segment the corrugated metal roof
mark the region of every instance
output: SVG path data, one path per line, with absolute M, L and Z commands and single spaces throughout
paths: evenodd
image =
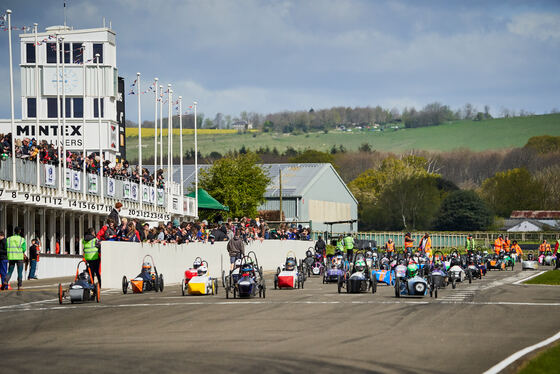
M 262 167 L 267 170 L 271 181 L 265 193 L 265 197 L 279 197 L 279 173 L 282 169 L 282 196 L 287 197 L 298 197 L 302 196 L 305 189 L 323 169 L 332 167 L 327 163 L 314 163 L 298 164 L 290 163 L 288 164 L 263 164 Z M 195 175 L 195 169 L 194 165 L 183 165 L 184 186 L 185 190 L 191 190 L 194 183 Z M 177 165 L 174 169 L 173 179 L 177 182 L 180 180 L 180 170 Z M 208 168 L 212 165 L 205 164 L 203 165 L 198 165 L 199 170 Z M 153 165 L 143 166 L 152 171 Z
M 527 210 L 525 211 L 513 211 L 510 216 L 510 218 L 522 218 L 543 219 L 560 219 L 560 211 L 531 211 Z

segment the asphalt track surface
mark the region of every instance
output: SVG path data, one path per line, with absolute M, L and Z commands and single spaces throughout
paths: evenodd
M 560 287 L 512 284 L 533 274 L 517 270 L 513 272 L 491 271 L 485 278 L 441 291 L 438 298 L 395 298 L 393 287 L 379 286 L 376 294 L 338 294 L 336 284 L 323 285 L 319 278 L 308 279 L 303 290 L 272 290 L 271 276 L 267 280 L 267 299 L 227 300 L 221 287 L 217 296 L 181 296 L 179 285 L 166 286 L 163 293 L 124 294 L 117 290 L 103 290 L 101 303 L 59 305 L 56 299 L 56 282 L 52 280 L 26 281 L 22 292 L 10 291 L 0 293 L 0 313 L 3 345 L 1 357 L 2 373 L 91 373 L 136 372 L 165 373 L 170 372 L 301 373 L 481 373 L 520 349 L 543 340 L 560 331 Z

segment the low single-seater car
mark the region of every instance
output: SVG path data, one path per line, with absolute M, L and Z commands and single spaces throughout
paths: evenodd
M 234 298 L 250 298 L 258 296 L 262 298 L 266 298 L 266 285 L 263 273 L 262 267 L 259 267 L 257 258 L 255 252 L 249 252 L 248 255 L 243 257 L 240 261 L 238 272 L 231 271 L 229 275 L 225 277 L 224 281 L 226 298 L 229 299 L 231 294 Z
M 301 268 L 306 266 L 304 264 L 300 267 L 297 266 L 297 259 L 294 252 L 291 251 L 287 254 L 285 262 L 282 267 L 278 267 L 277 272 L 274 277 L 274 289 L 287 289 L 304 288 L 305 279 L 303 270 Z
M 395 297 L 399 298 L 403 296 L 426 296 L 430 291 L 430 284 L 422 277 L 417 274 L 419 269 L 418 264 L 411 262 L 408 265 L 400 264 L 395 267 L 395 282 L 394 287 L 395 293 Z
M 163 292 L 164 284 L 163 274 L 159 273 L 158 272 L 153 259 L 151 255 L 147 255 L 143 258 L 142 265 L 140 274 L 129 281 L 126 276 L 123 276 L 122 283 L 122 288 L 123 294 L 127 294 L 129 287 L 133 293 L 141 293 L 149 291 Z
M 84 259 L 77 264 L 76 274 L 72 283 L 71 283 L 65 290 L 59 282 L 58 289 L 58 300 L 60 304 L 69 299 L 70 303 L 79 303 L 91 301 L 100 302 L 100 294 L 101 292 L 99 284 L 95 282 L 92 276 L 91 270 L 88 264 Z M 82 264 L 84 270 L 80 270 Z
M 377 289 L 377 281 L 376 277 L 373 277 L 367 264 L 365 254 L 359 251 L 354 254 L 354 261 L 350 266 L 349 270 L 344 278 L 339 278 L 338 283 L 338 291 L 340 294 L 344 288 L 347 293 L 358 293 L 372 291 L 370 292 L 375 293 Z

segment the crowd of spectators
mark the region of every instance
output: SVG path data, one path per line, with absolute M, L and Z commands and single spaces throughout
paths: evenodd
M 225 222 L 209 223 L 205 220 L 192 222 L 180 222 L 176 220 L 163 223 L 156 227 L 152 227 L 147 223 L 142 223 L 136 219 L 119 218 L 113 215 L 108 219 L 106 223 L 97 234 L 97 240 L 104 240 L 159 243 L 173 243 L 182 244 L 192 242 L 205 242 L 227 241 L 237 235 L 247 244 L 256 241 L 261 241 L 270 239 L 285 240 L 311 240 L 310 229 L 295 224 L 283 224 L 276 228 L 270 228 L 266 222 L 259 218 L 251 219 L 247 218 L 237 219 L 229 219 Z
M 40 162 L 44 164 L 63 165 L 63 160 L 59 158 L 59 149 L 53 145 L 44 140 L 37 144 L 36 138 L 15 139 L 15 149 L 16 157 L 19 158 L 34 161 L 39 157 Z M 101 165 L 100 160 L 99 153 L 91 153 L 86 158 L 82 152 L 74 152 L 66 151 L 66 168 L 73 170 L 83 170 L 84 162 L 86 166 L 86 172 L 94 174 L 99 174 Z M 127 160 L 123 160 L 117 163 L 107 160 L 103 162 L 103 176 L 119 179 L 126 179 L 138 183 L 140 179 L 139 167 L 131 167 Z M 144 167 L 142 171 L 143 184 L 154 184 L 159 188 L 164 188 L 164 181 L 163 170 L 160 169 L 155 175 L 151 173 Z M 4 135 L 0 133 L 1 157 L 4 160 L 11 155 L 12 150 L 11 145 L 12 138 L 11 134 Z

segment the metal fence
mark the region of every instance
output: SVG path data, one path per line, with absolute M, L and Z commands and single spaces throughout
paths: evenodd
M 16 182 L 29 185 L 36 185 L 36 171 L 37 163 L 33 161 L 16 158 Z M 122 200 L 139 201 L 139 198 L 135 199 L 131 198 L 125 198 L 124 191 L 124 186 L 127 181 L 124 177 L 115 177 L 115 187 L 114 196 L 107 195 L 108 187 L 108 177 L 103 177 L 103 186 L 104 196 Z M 78 173 L 81 181 L 79 189 L 68 188 L 66 190 L 81 193 L 83 184 L 86 183 L 86 194 L 90 196 L 99 196 L 101 188 L 98 184 L 97 192 L 90 192 L 87 185 L 89 173 L 84 173 L 81 169 Z M 12 167 L 10 156 L 7 160 L 0 161 L 0 180 L 8 181 L 12 181 Z M 41 187 L 57 190 L 58 182 L 53 186 L 47 185 L 44 167 L 44 163 L 39 165 L 40 183 Z M 148 200 L 143 199 L 144 204 L 151 204 L 161 206 L 167 206 L 167 194 L 163 193 L 163 201 L 158 201 L 156 188 L 156 198 L 152 204 Z M 179 196 L 178 188 L 174 188 L 172 192 Z M 56 175 L 58 179 L 58 167 L 55 165 Z M 153 187 L 153 184 L 146 184 L 143 186 Z M 143 192 L 138 189 L 138 196 Z M 135 187 L 139 187 L 137 183 Z
M 541 242 L 545 239 L 552 244 L 556 242 L 560 237 L 560 232 L 519 232 L 515 233 L 499 232 L 472 232 L 473 237 L 477 245 L 486 248 L 491 248 L 496 238 L 500 235 L 508 236 L 511 241 L 516 240 L 521 243 L 524 242 Z M 433 248 L 464 248 L 468 233 L 442 232 L 430 232 L 431 239 Z M 367 233 L 356 233 L 354 237 L 359 240 L 370 241 L 375 241 L 378 247 L 383 247 L 390 237 L 394 242 L 396 247 L 404 247 L 404 232 L 369 232 Z M 333 233 L 331 237 L 328 232 L 313 232 L 313 238 L 315 241 L 320 234 L 327 238 L 336 240 L 341 235 L 345 235 L 342 233 Z M 413 232 L 411 234 L 414 241 L 414 245 L 418 246 L 422 237 L 424 236 L 425 232 Z

